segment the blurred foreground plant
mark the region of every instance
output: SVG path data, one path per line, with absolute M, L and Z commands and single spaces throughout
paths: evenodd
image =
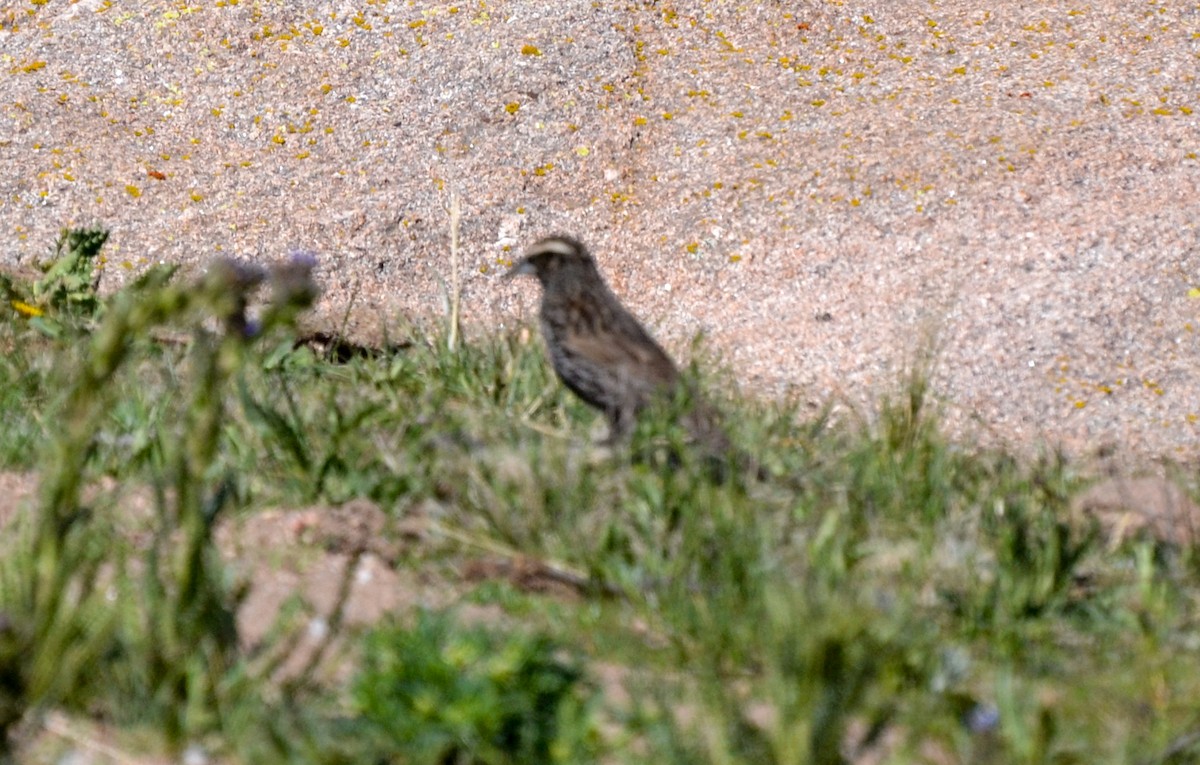
M 213 475 L 224 412 L 223 390 L 242 363 L 246 346 L 256 335 L 286 326 L 315 299 L 311 257 L 296 257 L 268 272 L 232 261 L 218 261 L 195 283 L 171 283 L 174 268 L 155 268 L 114 297 L 68 373 L 63 401 L 54 420 L 61 428 L 43 459 L 40 509 L 18 551 L 7 557 L 0 578 L 0 679 L 0 733 L 5 733 L 29 708 L 87 703 L 115 687 L 137 686 L 151 704 L 137 712 L 156 715 L 172 743 L 208 723 L 220 704 L 220 687 L 235 662 L 237 639 L 234 617 L 239 595 L 228 586 L 212 541 L 214 523 L 231 494 L 231 476 Z M 154 478 L 155 531 L 141 566 L 130 566 L 108 518 L 89 509 L 83 498 L 97 432 L 114 399 L 117 376 L 136 345 L 164 326 L 185 330 L 190 339 L 184 374 L 166 427 L 175 430 L 162 439 L 167 470 Z M 265 282 L 271 286 L 271 300 L 256 323 L 246 315 L 249 296 Z M 78 275 L 77 258 L 47 272 Z M 117 661 L 122 661 L 121 677 L 105 675 Z M 103 233 L 86 241 L 103 243 Z
M 405 754 L 405 762 L 471 765 L 536 764 L 556 762 L 582 763 L 594 760 L 595 737 L 584 689 L 582 667 L 544 636 L 503 635 L 480 627 L 463 628 L 448 614 L 422 611 L 412 629 L 386 623 L 366 636 L 362 669 L 355 683 L 354 699 L 363 717 L 373 723 L 380 738 L 391 742 L 380 745 L 381 750 Z
M 100 275 L 97 265 L 100 261 L 99 254 L 108 237 L 106 229 L 64 229 L 55 244 L 52 259 L 42 266 L 43 276 L 31 284 L 25 284 L 0 274 L 0 295 L 16 313 L 27 318 L 32 326 L 45 335 L 56 338 L 90 325 L 100 314 L 105 305 L 97 293 Z

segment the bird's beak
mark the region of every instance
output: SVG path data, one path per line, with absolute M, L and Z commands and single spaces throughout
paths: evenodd
M 522 259 L 512 266 L 503 276 L 503 280 L 510 280 L 518 276 L 527 275 L 536 275 L 536 270 L 534 266 L 527 257 Z

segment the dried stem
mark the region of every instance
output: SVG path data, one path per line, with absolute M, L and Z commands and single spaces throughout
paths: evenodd
M 457 194 L 452 192 L 450 200 L 449 216 L 450 220 L 450 252 L 452 272 L 451 277 L 451 288 L 449 312 L 449 325 L 447 339 L 448 350 L 452 351 L 456 349 L 460 332 L 460 320 L 461 286 L 459 256 L 459 226 L 461 218 L 461 210 Z

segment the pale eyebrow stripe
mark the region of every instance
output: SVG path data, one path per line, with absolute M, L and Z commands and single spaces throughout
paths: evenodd
M 539 242 L 531 247 L 526 254 L 530 256 L 548 253 L 552 253 L 567 256 L 575 253 L 577 249 L 562 239 L 552 238 Z

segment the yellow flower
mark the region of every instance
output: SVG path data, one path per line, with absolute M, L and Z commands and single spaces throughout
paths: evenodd
M 39 317 L 44 315 L 44 310 L 20 300 L 12 300 L 10 305 L 19 313 L 28 317 Z

